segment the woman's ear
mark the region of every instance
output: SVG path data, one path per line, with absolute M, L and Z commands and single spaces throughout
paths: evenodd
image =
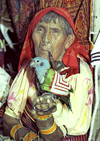
M 75 38 L 75 36 L 72 32 L 72 34 L 68 35 L 66 40 L 65 43 L 65 49 L 68 49 L 71 45 L 73 42 Z

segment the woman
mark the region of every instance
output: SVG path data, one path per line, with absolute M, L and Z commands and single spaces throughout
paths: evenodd
M 54 7 L 50 7 L 38 12 L 30 24 L 22 51 L 19 63 L 19 72 L 14 81 L 11 87 L 8 99 L 8 106 L 6 107 L 6 111 L 4 117 L 4 127 L 6 131 L 10 134 L 13 139 L 20 140 L 20 139 L 27 140 L 32 140 L 37 141 L 38 139 L 46 141 L 52 141 L 50 140 L 56 141 L 60 139 L 63 141 L 66 140 L 78 140 L 80 141 L 87 140 L 87 133 L 90 126 L 91 118 L 92 106 L 93 92 L 92 75 L 89 62 L 89 58 L 88 53 L 83 46 L 79 44 L 76 35 L 73 22 L 71 16 L 67 10 L 63 8 Z M 60 69 L 60 73 L 70 84 L 74 88 L 74 93 L 70 92 L 71 109 L 68 109 L 68 105 L 66 103 L 62 103 L 58 98 L 56 101 L 56 108 L 48 113 L 40 112 L 42 108 L 44 107 L 41 106 L 45 101 L 44 108 L 46 104 L 48 109 L 55 104 L 52 99 L 48 103 L 41 95 L 38 99 L 37 94 L 36 76 L 35 73 L 30 67 L 31 58 L 35 58 L 33 57 L 38 56 L 46 58 L 52 65 L 53 69 L 57 69 L 55 66 L 55 62 L 60 62 L 64 67 Z M 37 104 L 40 111 L 36 111 L 33 109 L 34 103 Z M 49 21 L 48 14 L 51 10 L 51 18 Z M 57 13 L 57 17 L 53 17 L 53 13 Z M 68 21 L 65 25 L 64 22 L 65 19 Z M 59 18 L 60 17 L 64 17 L 63 21 Z M 43 16 L 47 14 L 47 17 Z M 65 27 L 67 23 L 67 28 Z

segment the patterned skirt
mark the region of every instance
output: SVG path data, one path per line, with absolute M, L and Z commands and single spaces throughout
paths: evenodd
M 70 136 L 65 136 L 64 138 L 59 140 L 60 141 L 88 141 L 88 135 L 86 134 L 84 135 L 74 136 L 68 137 Z

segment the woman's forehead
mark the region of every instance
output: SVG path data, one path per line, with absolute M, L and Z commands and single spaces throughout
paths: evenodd
M 58 17 L 57 19 L 56 17 L 55 22 L 52 18 L 50 21 L 47 21 L 43 20 L 38 22 L 37 24 L 45 23 L 56 24 L 61 24 L 62 23 L 61 19 L 60 21 Z
M 53 20 L 52 19 L 50 23 L 46 23 L 45 21 L 39 22 L 37 23 L 34 29 L 35 29 L 39 27 L 44 27 L 48 28 L 46 27 L 56 28 L 63 29 L 63 25 L 62 22 L 57 19 L 56 18 L 56 22 L 55 24 Z

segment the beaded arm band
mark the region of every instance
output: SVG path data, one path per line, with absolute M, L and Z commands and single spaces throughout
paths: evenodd
M 57 128 L 55 121 L 54 123 L 51 128 L 50 128 L 46 130 L 40 130 L 41 133 L 45 135 L 48 135 L 53 133 L 56 129 L 56 126 Z
M 51 114 L 47 115 L 39 116 L 38 115 L 37 120 L 42 121 L 44 121 L 48 119 L 53 115 Z
M 22 125 L 17 125 L 13 126 L 13 127 L 10 132 L 11 137 L 14 139 L 15 139 L 15 135 L 18 130 L 24 126 Z
M 32 141 L 39 136 L 33 132 L 30 132 L 26 134 L 23 140 L 24 141 Z
M 29 132 L 23 137 L 23 141 L 29 141 L 33 140 L 39 136 L 35 133 L 33 132 Z M 23 125 L 17 125 L 13 126 L 13 127 L 10 132 L 11 137 L 14 139 L 15 139 L 15 135 L 17 131 L 21 128 L 23 128 Z

